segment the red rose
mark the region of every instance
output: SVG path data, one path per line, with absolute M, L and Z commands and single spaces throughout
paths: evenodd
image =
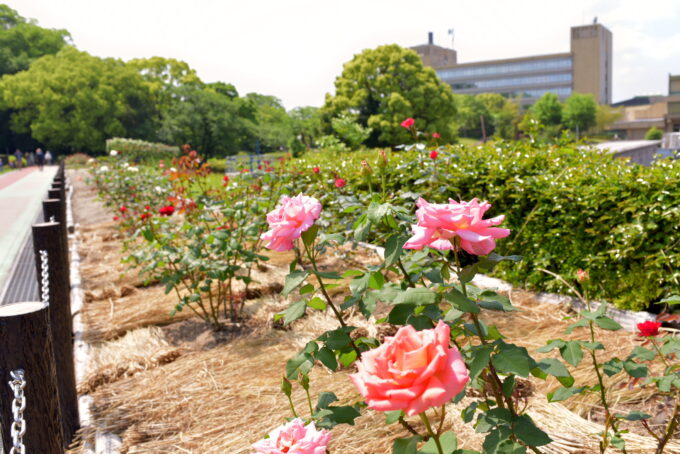
M 114 216 L 113 219 L 113 221 L 118 221 L 119 217 L 118 219 L 118 216 Z
M 312 173 L 319 174 L 320 172 L 320 167 L 316 166 L 314 167 L 313 167 L 312 171 L 314 172 Z
M 411 128 L 414 125 L 415 121 L 413 118 L 410 117 L 406 119 L 401 123 L 401 126 L 407 129 Z
M 127 207 L 123 205 L 123 206 L 120 207 L 119 210 L 121 213 L 125 213 L 127 211 Z
M 429 155 L 432 160 L 436 160 L 438 156 L 438 152 L 436 150 L 432 150 Z
M 229 178 L 226 174 L 223 178 L 223 186 L 227 186 L 229 181 Z
M 438 132 L 434 132 L 432 135 L 432 136 L 434 139 L 438 139 L 442 137 L 441 136 Z
M 141 220 L 143 221 L 149 219 L 151 217 L 151 213 L 147 212 L 141 214 L 140 219 Z
M 336 178 L 334 183 L 336 188 L 343 188 L 346 184 L 346 180 L 342 178 Z
M 164 216 L 171 216 L 174 212 L 175 209 L 173 205 L 163 206 L 159 211 L 159 215 L 160 214 Z
M 589 278 L 588 272 L 582 269 L 578 269 L 576 275 L 578 282 L 582 283 L 590 279 Z
M 637 327 L 639 331 L 638 335 L 644 337 L 650 337 L 658 335 L 659 329 L 661 325 L 661 322 L 646 321 L 641 323 L 637 324 Z

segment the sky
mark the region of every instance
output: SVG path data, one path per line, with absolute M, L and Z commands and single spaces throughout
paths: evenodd
M 447 30 L 452 29 L 459 63 L 501 58 L 509 58 L 569 51 L 570 26 L 589 24 L 595 18 L 613 32 L 613 102 L 644 94 L 668 94 L 668 73 L 680 74 L 680 0 L 674 0 L 425 0 L 347 0 L 341 1 L 301 0 L 11 0 L 5 2 L 25 17 L 35 18 L 42 27 L 68 29 L 76 47 L 97 56 L 129 59 L 162 56 L 186 61 L 205 82 L 224 81 L 235 85 L 240 94 L 254 92 L 279 97 L 287 109 L 305 105 L 322 106 L 326 93 L 334 93 L 334 79 L 341 74 L 343 65 L 363 50 L 393 43 L 406 47 L 427 43 L 427 32 L 433 32 L 435 44 L 450 47 L 453 43 Z

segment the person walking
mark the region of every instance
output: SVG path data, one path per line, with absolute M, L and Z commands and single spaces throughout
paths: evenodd
M 16 159 L 15 164 L 15 168 L 17 169 L 21 169 L 22 165 L 22 154 L 21 150 L 17 148 L 15 151 L 14 155 Z
M 35 165 L 35 159 L 34 154 L 32 151 L 28 151 L 26 155 L 27 163 L 27 167 L 31 167 Z
M 44 166 L 45 156 L 41 148 L 37 148 L 35 154 L 36 158 L 36 162 L 38 166 L 40 171 L 42 171 Z
M 45 154 L 45 162 L 48 166 L 52 164 L 52 155 L 50 151 L 48 149 Z

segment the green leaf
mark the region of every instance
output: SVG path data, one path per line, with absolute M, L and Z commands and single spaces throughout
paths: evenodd
M 395 325 L 406 325 L 410 316 L 413 315 L 414 311 L 416 307 L 414 304 L 401 304 L 394 307 L 390 312 L 387 318 L 388 322 Z
M 327 308 L 327 304 L 324 300 L 319 297 L 315 297 L 310 300 L 307 303 L 308 306 L 314 309 L 322 311 L 326 309 Z
M 315 289 L 315 287 L 311 284 L 305 284 L 299 291 L 300 295 L 302 295 L 313 292 Z
M 403 416 L 404 412 L 401 410 L 396 410 L 394 411 L 387 411 L 385 412 L 386 420 L 386 424 L 392 424 L 400 420 L 398 419 Z
M 419 436 L 413 436 L 413 437 L 394 440 L 393 445 L 393 454 L 417 454 L 417 444 L 423 439 Z
M 612 319 L 605 316 L 595 318 L 594 322 L 602 329 L 614 331 L 622 329 L 622 327 L 619 323 Z
M 337 369 L 338 365 L 336 357 L 333 351 L 328 348 L 324 346 L 318 351 L 316 355 L 316 359 L 320 361 L 324 366 L 333 371 Z
M 603 364 L 603 370 L 607 376 L 612 376 L 620 372 L 623 368 L 623 362 L 617 358 L 613 358 Z
M 636 363 L 630 360 L 623 361 L 623 366 L 626 372 L 631 376 L 637 378 L 642 378 L 648 376 L 648 370 L 646 365 Z
M 474 417 L 475 412 L 478 406 L 478 402 L 474 401 L 472 403 L 461 412 L 461 417 L 465 423 L 468 423 L 472 421 Z
M 384 267 L 387 268 L 397 263 L 403 251 L 403 246 L 406 242 L 406 238 L 402 236 L 397 235 L 393 235 L 386 242 L 385 246 L 384 259 L 385 257 Z
M 510 428 L 505 425 L 503 426 L 497 427 L 489 431 L 489 434 L 485 438 L 482 447 L 484 453 L 497 453 L 497 450 L 501 443 L 505 442 L 511 434 Z
M 345 424 L 354 425 L 354 421 L 357 417 L 361 416 L 360 412 L 354 407 L 350 406 L 331 406 L 326 409 L 331 411 L 331 414 L 327 416 L 329 420 L 337 424 Z
M 508 375 L 510 376 L 506 377 L 502 384 L 502 388 L 504 396 L 508 399 L 512 394 L 514 390 L 515 384 L 515 376 L 513 375 Z
M 480 300 L 478 303 L 478 305 L 485 309 L 505 312 L 518 311 L 518 309 L 512 306 L 510 300 L 506 297 L 497 293 L 492 291 L 486 290 L 480 294 Z
M 308 271 L 293 271 L 286 276 L 285 280 L 284 287 L 281 292 L 282 296 L 287 296 L 290 292 L 302 284 L 309 275 Z
M 645 348 L 640 346 L 636 346 L 628 357 L 628 359 L 637 358 L 644 361 L 648 361 L 653 360 L 656 356 L 656 352 Z
M 558 360 L 554 358 L 545 358 L 538 362 L 537 366 L 544 372 L 554 376 L 558 379 L 563 386 L 568 387 L 572 386 L 574 382 L 574 378 L 573 378 L 565 366 Z
M 323 341 L 326 345 L 326 346 L 332 350 L 338 350 L 350 344 L 352 339 L 351 338 L 346 331 L 348 327 L 344 327 L 331 331 L 329 331 L 319 336 L 318 340 Z
M 488 364 L 490 360 L 491 353 L 493 349 L 491 346 L 479 346 L 473 348 L 472 352 L 473 358 L 469 365 L 469 371 L 470 379 L 473 380 L 477 377 Z
M 409 288 L 397 295 L 392 304 L 414 304 L 418 305 L 435 304 L 437 294 L 430 289 L 418 287 L 419 288 Z
M 519 440 L 530 446 L 542 446 L 551 442 L 552 440 L 546 433 L 537 427 L 531 418 L 528 415 L 524 414 L 515 419 L 513 431 Z
M 314 224 L 309 227 L 306 231 L 301 234 L 301 237 L 306 247 L 311 248 L 313 245 L 318 233 L 319 229 L 318 225 Z
M 648 419 L 652 417 L 652 416 L 646 413 L 639 411 L 633 411 L 626 415 L 618 414 L 614 415 L 618 418 L 623 419 L 630 421 L 636 421 Z
M 511 440 L 506 440 L 499 444 L 495 452 L 497 454 L 526 454 L 527 448 L 524 446 Z
M 510 424 L 514 418 L 508 409 L 497 407 L 479 415 L 475 428 L 476 433 L 483 433 L 490 432 L 494 427 Z M 509 436 L 509 429 L 508 434 Z
M 319 395 L 316 407 L 315 406 L 316 411 L 323 409 L 327 409 L 332 403 L 338 401 L 337 397 L 334 393 L 330 392 L 321 392 Z
M 444 298 L 449 302 L 457 309 L 463 312 L 472 313 L 479 313 L 480 311 L 479 307 L 471 300 L 468 298 L 461 292 L 457 289 L 453 288 L 450 291 L 444 294 Z
M 582 327 L 587 327 L 588 325 L 588 320 L 584 319 L 581 319 L 576 322 L 568 326 L 566 330 L 565 331 L 566 335 L 572 333 L 575 328 Z
M 661 300 L 657 303 L 655 304 L 661 304 L 676 305 L 680 304 L 680 295 L 672 295 L 672 296 L 665 298 Z
M 378 271 L 376 271 L 371 273 L 369 278 L 368 285 L 371 288 L 375 290 L 379 290 L 383 287 L 384 283 L 384 276 Z
M 563 401 L 576 394 L 579 394 L 586 388 L 582 387 L 561 387 L 554 391 L 547 394 L 548 402 L 556 402 Z
M 584 347 L 592 351 L 599 350 L 605 350 L 605 349 L 604 345 L 600 342 L 590 342 L 582 341 L 581 344 Z
M 313 366 L 313 360 L 312 356 L 305 352 L 299 354 L 287 361 L 286 366 L 286 375 L 289 380 L 296 380 L 299 373 L 307 374 Z
M 355 350 L 354 349 L 350 349 L 349 351 L 341 353 L 339 357 L 340 361 L 341 362 L 343 366 L 347 367 L 353 363 L 357 358 L 357 354 Z
M 583 354 L 580 343 L 579 341 L 567 341 L 564 346 L 560 348 L 560 352 L 565 361 L 575 367 L 579 364 L 583 357 Z
M 562 348 L 565 344 L 566 343 L 562 340 L 550 340 L 546 345 L 539 348 L 535 351 L 542 353 L 546 353 L 551 351 L 552 349 L 557 348 Z
M 371 224 L 368 220 L 366 215 L 362 214 L 357 220 L 354 225 L 354 239 L 357 241 L 365 241 L 367 237 L 370 230 Z
M 522 377 L 527 378 L 532 368 L 533 361 L 525 348 L 512 344 L 508 344 L 503 342 L 499 346 L 498 352 L 492 357 L 492 363 L 496 369 L 500 372 L 508 374 L 513 373 Z
M 364 275 L 364 272 L 359 270 L 347 270 L 349 271 L 345 271 L 342 275 L 343 278 L 346 278 L 360 276 Z
M 625 440 L 617 436 L 612 436 L 611 438 L 611 442 L 613 446 L 621 450 L 625 450 Z
M 453 454 L 457 447 L 457 439 L 455 433 L 448 431 L 440 435 L 439 441 L 444 454 Z M 439 454 L 439 451 L 435 442 L 434 438 L 430 438 L 418 451 L 418 454 Z
M 285 310 L 284 315 L 284 325 L 287 325 L 300 318 L 304 316 L 307 304 L 305 300 L 300 300 L 293 303 Z

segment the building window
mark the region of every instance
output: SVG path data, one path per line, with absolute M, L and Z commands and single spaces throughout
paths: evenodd
M 571 73 L 559 73 L 554 74 L 535 76 L 530 76 L 507 78 L 485 80 L 458 82 L 452 82 L 451 85 L 454 90 L 467 89 L 484 89 L 489 88 L 494 89 L 504 87 L 510 87 L 526 85 L 537 85 L 560 84 L 572 83 L 572 77 Z
M 444 80 L 467 78 L 480 76 L 497 75 L 503 75 L 516 73 L 561 70 L 570 70 L 572 67 L 572 60 L 569 56 L 564 58 L 554 58 L 496 64 L 484 64 L 437 70 L 438 75 Z

